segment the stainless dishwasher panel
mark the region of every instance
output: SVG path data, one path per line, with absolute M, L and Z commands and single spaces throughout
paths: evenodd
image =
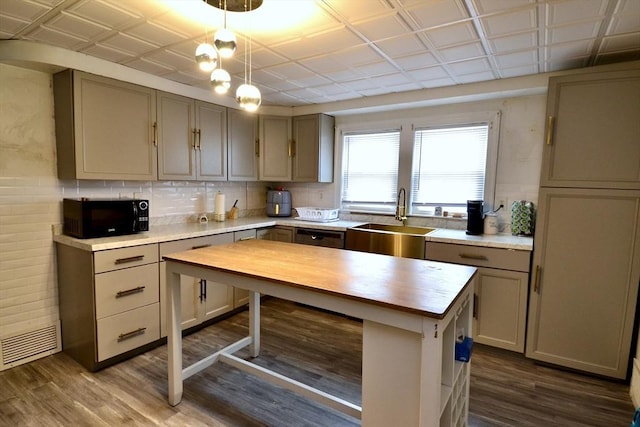
M 295 233 L 295 243 L 343 249 L 344 247 L 345 233 L 340 231 L 334 231 L 300 228 L 296 228 Z

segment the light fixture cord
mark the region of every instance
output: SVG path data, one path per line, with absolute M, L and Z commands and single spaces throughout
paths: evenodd
M 252 42 L 253 20 L 253 16 L 250 16 L 249 29 L 249 85 L 252 85 Z M 249 10 L 251 13 L 252 9 L 252 0 L 249 0 Z
M 245 46 L 244 59 L 244 83 L 247 84 L 247 49 Z M 244 0 L 244 8 L 245 14 L 247 11 L 247 0 Z

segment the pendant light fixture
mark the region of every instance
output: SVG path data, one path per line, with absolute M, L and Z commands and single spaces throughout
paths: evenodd
M 222 68 L 222 58 L 220 58 L 220 67 L 215 69 L 212 73 L 210 79 L 210 83 L 214 90 L 218 94 L 226 94 L 231 85 L 231 78 L 228 72 Z
M 259 89 L 255 86 L 252 85 L 251 74 L 251 64 L 252 32 L 250 28 L 249 34 L 248 47 L 245 51 L 244 71 L 245 73 L 244 83 L 237 88 L 236 93 L 236 99 L 240 107 L 250 112 L 255 112 L 261 104 L 261 95 Z M 252 1 L 253 0 L 249 0 L 249 11 L 251 11 Z M 247 10 L 247 4 L 245 0 L 244 3 L 245 13 Z M 248 66 L 247 63 L 247 50 L 248 52 Z M 247 66 L 249 70 L 247 71 Z
M 219 0 L 219 8 L 222 8 L 222 1 L 224 1 L 224 26 L 215 33 L 214 38 L 214 45 L 221 58 L 230 58 L 235 52 L 237 48 L 237 42 L 235 34 L 231 30 L 227 29 L 227 0 Z
M 211 44 L 207 43 L 207 33 L 205 28 L 205 41 L 198 46 L 195 52 L 195 58 L 200 70 L 207 72 L 213 71 L 217 64 L 217 54 L 215 48 Z

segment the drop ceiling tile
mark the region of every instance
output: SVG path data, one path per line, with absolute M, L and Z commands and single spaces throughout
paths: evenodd
M 462 22 L 462 23 L 440 27 L 430 30 L 425 33 L 428 38 L 436 48 L 440 48 L 457 45 L 478 40 L 478 36 L 471 22 Z
M 395 37 L 399 34 L 405 34 L 409 29 L 405 22 L 396 14 L 373 18 L 368 20 L 354 23 L 353 26 L 356 30 L 361 33 L 370 41 L 377 41 Z
M 382 0 L 352 1 L 336 0 L 325 0 L 324 2 L 328 8 L 338 14 L 342 19 L 356 22 L 368 18 L 387 14 L 393 10 L 386 1 Z
M 548 42 L 552 44 L 568 42 L 597 37 L 600 27 L 601 21 L 590 21 L 592 22 L 587 22 L 550 28 L 548 30 Z
M 46 26 L 57 30 L 63 32 L 69 33 L 84 39 L 90 40 L 95 38 L 110 31 L 110 27 L 95 23 L 87 19 L 69 13 L 65 11 L 61 11 L 59 15 L 47 21 Z
M 449 74 L 443 67 L 439 66 L 435 66 L 413 71 L 408 73 L 413 79 L 417 81 L 422 82 L 440 79 L 446 78 L 450 78 Z
M 268 86 L 274 90 L 279 91 L 284 91 L 296 89 L 300 87 L 292 81 L 284 80 L 279 76 L 268 72 L 262 71 L 257 71 L 253 76 L 253 81 L 260 84 Z
M 162 46 L 177 44 L 183 41 L 186 37 L 186 36 L 162 27 L 162 25 L 151 21 L 141 23 L 132 28 L 128 29 L 127 33 L 142 40 L 149 42 L 150 44 Z
M 321 74 L 342 70 L 344 68 L 342 64 L 333 60 L 331 55 L 321 55 L 310 58 L 300 59 L 298 62 L 305 67 L 316 73 Z
M 139 55 L 146 53 L 159 47 L 124 33 L 120 32 L 102 41 L 101 44 L 112 48 Z
M 107 3 L 102 0 L 83 0 L 67 9 L 77 15 L 108 27 L 114 28 L 118 28 L 136 21 L 142 18 L 142 16 L 123 9 L 117 5 L 112 3 Z
M 0 14 L 9 16 L 19 20 L 31 22 L 37 20 L 51 10 L 51 7 L 33 2 L 29 2 L 22 0 L 2 0 L 0 3 Z
M 273 46 L 278 53 L 288 58 L 302 58 L 331 53 L 345 46 L 352 46 L 362 44 L 364 42 L 351 31 L 345 28 L 339 30 L 331 31 L 318 35 L 311 36 Z
M 528 66 L 538 63 L 538 49 L 533 49 L 528 51 L 524 51 L 501 55 L 497 55 L 494 57 L 496 62 L 502 71 L 503 68 L 515 68 L 519 67 Z
M 397 68 L 392 65 L 386 61 L 379 61 L 369 64 L 365 64 L 357 66 L 357 70 L 364 75 L 368 77 L 375 76 L 384 75 L 397 72 Z
M 611 21 L 609 28 L 607 30 L 607 34 L 618 33 L 618 34 L 628 32 L 638 32 L 639 28 L 640 18 L 640 13 L 636 14 L 628 13 L 630 14 L 616 14 Z M 640 0 L 636 3 L 640 6 Z
M 488 72 L 491 72 L 491 66 L 489 62 L 486 58 L 481 58 L 468 61 L 462 61 L 448 64 L 449 69 L 453 71 L 456 75 L 460 76 L 468 74 L 476 74 Z
M 266 68 L 264 70 L 279 76 L 286 79 L 294 81 L 310 78 L 315 74 L 309 70 L 297 64 L 293 63 L 285 63 Z
M 337 51 L 330 56 L 331 59 L 341 64 L 345 67 L 356 67 L 359 65 L 372 63 L 380 60 L 381 58 L 377 52 L 368 45 L 360 45 L 353 47 L 349 47 L 345 49 Z
M 539 72 L 537 64 L 531 64 L 533 65 L 510 68 L 501 68 L 500 73 L 503 78 L 507 78 L 514 77 L 536 74 Z
M 189 73 L 185 73 L 180 71 L 181 72 L 175 72 L 164 75 L 164 77 L 170 80 L 188 85 L 199 85 L 201 82 L 201 76 L 195 76 Z
M 587 66 L 588 62 L 588 58 L 584 57 L 580 58 L 567 59 L 562 58 L 555 61 L 551 61 L 545 64 L 546 71 L 551 72 L 572 69 L 582 68 Z
M 460 61 L 458 60 L 470 59 L 478 57 L 485 56 L 486 54 L 481 44 L 477 42 L 449 48 L 438 50 L 447 62 Z
M 619 6 L 614 13 L 618 14 L 635 15 L 640 15 L 640 3 L 636 0 L 619 0 Z
M 184 16 L 181 14 L 173 12 L 167 12 L 167 13 L 157 16 L 152 20 L 157 24 L 176 33 L 182 34 L 190 38 L 202 36 L 204 40 L 205 27 Z M 221 20 L 220 25 L 207 28 L 208 32 L 208 37 L 211 38 L 217 29 L 223 27 Z
M 493 72 L 487 71 L 488 72 L 460 75 L 456 77 L 459 83 L 463 83 L 464 84 L 468 83 L 472 83 L 492 80 L 496 78 Z
M 460 0 L 448 0 L 444 1 L 417 1 L 407 5 L 408 14 L 417 22 L 421 29 L 429 28 L 441 25 L 449 24 L 470 18 L 464 6 Z
M 296 79 L 293 83 L 301 87 L 307 87 L 311 88 L 319 86 L 325 85 L 331 82 L 331 81 L 324 77 L 313 73 L 308 77 L 304 78 Z
M 315 89 L 320 92 L 325 94 L 326 96 L 333 97 L 337 96 L 348 95 L 352 93 L 341 85 L 339 84 L 332 83 L 325 85 L 316 87 Z
M 376 46 L 382 50 L 385 54 L 391 58 L 405 57 L 411 54 L 417 54 L 425 51 L 427 48 L 424 44 L 415 34 L 411 33 L 376 42 Z
M 436 65 L 440 62 L 429 52 L 425 52 L 423 53 L 414 55 L 410 55 L 400 58 L 395 58 L 394 61 L 397 64 L 403 69 L 409 71 L 431 66 Z
M 475 7 L 481 15 L 499 13 L 510 11 L 514 9 L 525 8 L 529 6 L 535 6 L 536 0 L 474 0 Z
M 489 38 L 494 38 L 498 36 L 507 36 L 513 33 L 519 33 L 528 31 L 537 30 L 536 7 L 530 8 L 504 14 L 487 16 L 481 19 L 484 30 Z
M 421 82 L 424 88 L 435 88 L 439 87 L 452 86 L 457 84 L 457 82 L 451 78 L 442 78 L 440 79 L 436 79 L 424 81 Z
M 354 80 L 342 83 L 343 86 L 349 90 L 358 93 L 362 93 L 362 91 L 366 90 L 372 87 L 372 85 L 368 78 L 364 78 L 362 79 Z
M 498 54 L 527 49 L 532 49 L 537 47 L 537 32 L 528 32 L 517 34 L 494 38 L 488 40 L 491 48 L 494 54 Z
M 628 50 L 635 49 L 637 50 L 640 45 L 640 32 L 630 34 L 606 37 L 602 41 L 599 53 L 606 53 L 622 51 Z
M 136 59 L 132 61 L 127 62 L 126 65 L 144 72 L 154 75 L 166 75 L 176 70 L 165 65 L 161 64 L 151 61 L 146 58 L 142 58 L 140 59 Z
M 363 74 L 352 68 L 343 67 L 342 69 L 334 72 L 327 72 L 323 75 L 331 80 L 337 82 L 346 82 L 364 78 Z
M 589 56 L 593 47 L 593 40 L 585 40 L 583 41 L 579 41 L 549 46 L 546 48 L 547 54 L 546 60 L 550 62 L 561 61 L 564 59 L 583 58 Z
M 152 18 L 164 14 L 171 10 L 167 4 L 167 1 L 159 1 L 155 0 L 151 1 L 147 0 L 98 0 L 113 8 L 119 8 L 124 10 L 131 14 L 148 18 Z
M 595 17 L 604 18 L 607 4 L 607 0 L 570 0 L 566 1 L 552 1 L 547 4 L 548 10 L 548 25 L 553 26 L 585 20 L 593 20 Z
M 155 51 L 150 54 L 145 56 L 145 59 L 148 59 L 156 63 L 163 65 L 172 70 L 179 70 L 186 69 L 197 66 L 194 56 L 188 57 L 181 54 L 167 50 L 161 49 L 162 50 Z
M 83 53 L 103 59 L 117 63 L 121 63 L 132 58 L 133 56 L 131 53 L 123 51 L 106 46 L 104 46 L 98 43 L 87 47 L 82 50 Z
M 31 23 L 22 19 L 17 18 L 2 14 L 0 17 L 0 30 L 5 34 L 7 34 L 7 38 L 10 38 L 14 35 L 18 33 L 25 28 Z
M 48 28 L 44 26 L 39 26 L 25 36 L 29 39 L 73 50 L 82 46 L 87 43 L 87 39 L 80 38 L 73 35 Z

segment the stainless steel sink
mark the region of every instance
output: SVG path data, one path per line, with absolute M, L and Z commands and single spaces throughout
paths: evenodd
M 398 225 L 368 223 L 351 228 L 346 230 L 345 249 L 411 258 L 424 259 L 425 251 L 425 236 L 436 229 L 432 228 Z

